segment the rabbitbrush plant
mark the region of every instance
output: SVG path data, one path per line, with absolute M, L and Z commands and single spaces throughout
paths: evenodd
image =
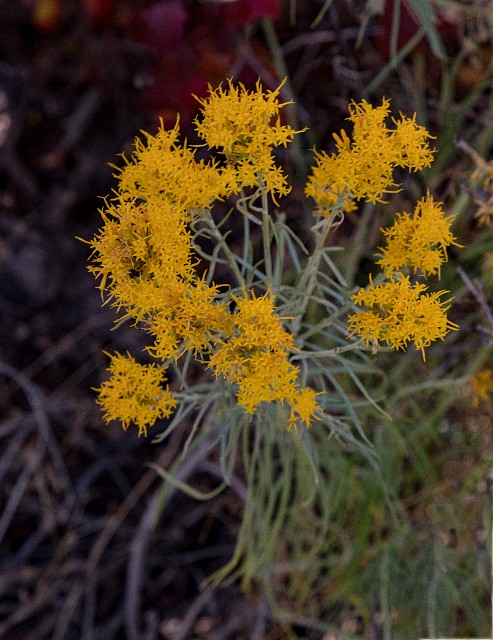
M 197 161 L 195 148 L 180 141 L 179 125 L 136 140 L 133 154 L 117 171 L 118 187 L 102 209 L 103 226 L 92 240 L 92 271 L 106 300 L 117 309 L 121 317 L 147 333 L 150 341 L 139 361 L 129 354 L 110 354 L 109 377 L 96 392 L 106 422 L 118 420 L 124 429 L 134 425 L 141 436 L 156 428 L 155 442 L 164 442 L 178 425 L 187 425 L 186 453 L 205 443 L 219 464 L 225 487 L 236 473 L 243 477 L 248 489 L 234 557 L 211 578 L 215 581 L 239 578 L 245 590 L 257 579 L 274 601 L 282 587 L 301 612 L 317 592 L 322 599 L 339 569 L 322 565 L 328 549 L 341 543 L 330 532 L 331 510 L 339 498 L 333 494 L 338 469 L 331 465 L 334 436 L 342 447 L 360 451 L 372 465 L 377 463 L 359 415 L 364 405 L 382 411 L 364 382 L 382 377 L 373 357 L 380 349 L 397 350 L 412 346 L 424 355 L 429 345 L 457 327 L 446 318 L 450 302 L 446 291 L 430 292 L 426 279 L 438 277 L 449 246 L 457 243 L 451 231 L 452 218 L 428 192 L 410 213 L 398 213 L 393 224 L 384 230 L 377 271 L 365 288 L 350 290 L 334 259 L 334 234 L 347 212 L 355 210 L 359 202 L 385 203 L 385 195 L 399 190 L 395 169 L 420 170 L 432 163 L 431 135 L 410 116 L 391 117 L 388 99 L 375 107 L 365 101 L 349 104 L 350 133 L 334 134 L 336 149 L 331 155 L 318 151 L 305 190 L 308 202 L 315 202 L 312 219 L 310 240 L 303 242 L 278 207 L 290 190 L 288 179 L 273 153 L 278 146 L 286 146 L 300 133 L 282 120 L 281 86 L 266 92 L 259 82 L 253 92 L 229 81 L 200 101 L 201 111 L 194 124 L 210 159 Z M 234 250 L 227 225 L 242 230 Z M 176 466 L 163 475 L 173 483 Z M 189 375 L 200 366 L 205 375 Z

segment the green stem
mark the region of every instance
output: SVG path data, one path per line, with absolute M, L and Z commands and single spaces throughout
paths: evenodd
M 295 337 L 298 334 L 303 317 L 306 311 L 312 294 L 315 288 L 325 245 L 325 242 L 336 217 L 340 212 L 338 207 L 334 207 L 330 214 L 326 219 L 322 221 L 323 224 L 322 229 L 317 238 L 317 242 L 314 250 L 307 263 L 305 268 L 302 273 L 297 289 L 303 296 L 301 304 L 292 323 L 291 332 Z
M 251 249 L 250 234 L 250 223 L 248 215 L 242 215 L 243 223 L 243 248 L 242 257 L 243 261 L 242 268 L 242 276 L 246 279 L 248 271 L 247 270 L 247 265 L 249 262 L 253 262 L 253 258 L 250 257 L 253 256 L 253 250 Z
M 300 344 L 304 344 L 311 337 L 320 333 L 335 324 L 338 318 L 350 311 L 354 307 L 353 303 L 347 303 L 330 313 L 330 316 L 325 318 L 316 324 L 311 324 L 309 329 L 308 329 L 297 337 Z
M 291 84 L 287 67 L 272 19 L 268 18 L 262 18 L 261 23 L 264 34 L 276 68 L 277 73 L 279 78 L 285 78 L 285 83 L 282 91 L 289 101 L 286 107 L 287 118 L 290 126 L 295 130 L 298 128 L 298 122 L 295 93 Z M 304 159 L 300 136 L 295 136 L 291 144 L 291 146 L 298 176 L 301 178 L 306 175 L 306 163 Z
M 214 221 L 210 212 L 206 212 L 202 217 L 208 226 L 211 232 L 213 237 L 218 243 L 223 251 L 234 274 L 238 284 L 241 289 L 245 289 L 246 287 L 245 281 L 237 263 L 237 257 L 231 250 L 225 238 L 218 228 Z
M 259 181 L 261 189 L 262 224 L 262 234 L 266 279 L 268 288 L 272 290 L 273 284 L 273 272 L 271 251 L 270 220 L 268 205 L 268 196 L 263 179 L 260 175 L 259 177 Z
M 366 350 L 365 342 L 362 338 L 356 341 L 344 346 L 337 347 L 327 350 L 296 353 L 291 356 L 291 361 L 306 359 L 328 358 L 341 353 L 355 350 L 359 351 Z

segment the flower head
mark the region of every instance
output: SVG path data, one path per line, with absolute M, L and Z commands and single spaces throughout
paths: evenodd
M 379 107 L 374 107 L 364 100 L 360 104 L 352 103 L 349 108 L 349 120 L 353 126 L 352 139 L 343 131 L 339 134 L 333 134 L 336 144 L 336 152 L 331 155 L 321 152 L 315 154 L 315 163 L 305 189 L 306 195 L 315 198 L 319 212 L 326 215 L 338 204 L 347 211 L 355 208 L 355 200 L 364 199 L 372 203 L 382 202 L 385 194 L 398 190 L 398 186 L 393 179 L 393 171 L 396 166 L 404 167 L 414 171 L 429 165 L 434 153 L 428 148 L 428 139 L 432 137 L 424 128 L 416 124 L 415 119 L 401 116 L 400 120 L 394 120 L 395 129 L 389 128 L 385 122 L 390 111 L 389 100 L 384 100 Z
M 473 375 L 469 382 L 472 399 L 472 403 L 473 407 L 478 407 L 480 403 L 489 401 L 493 393 L 493 374 L 490 368 L 485 368 Z
M 433 138 L 425 128 L 416 123 L 416 113 L 410 118 L 400 114 L 400 119 L 391 118 L 396 127 L 390 134 L 391 142 L 394 148 L 395 157 L 393 161 L 396 166 L 409 169 L 411 171 L 417 171 L 430 165 L 433 159 L 434 150 L 429 149 L 429 140 Z
M 391 227 L 382 230 L 387 239 L 387 245 L 381 249 L 383 256 L 378 262 L 388 274 L 398 270 L 407 265 L 415 270 L 419 269 L 425 274 L 431 275 L 440 274 L 440 267 L 447 259 L 447 247 L 451 245 L 458 246 L 452 233 L 451 226 L 455 216 L 446 216 L 440 203 L 434 202 L 432 197 L 429 193 L 418 202 L 413 215 L 405 212 L 397 215 L 397 219 Z
M 223 341 L 210 358 L 209 367 L 213 369 L 216 376 L 221 374 L 229 381 L 238 385 L 237 401 L 249 413 L 254 413 L 261 402 L 284 401 L 290 408 L 289 425 L 293 426 L 299 418 L 308 425 L 319 407 L 316 402 L 316 394 L 312 389 L 300 387 L 298 383 L 299 369 L 288 361 L 289 351 L 294 348 L 292 336 L 283 329 L 281 319 L 275 312 L 272 298 L 268 293 L 263 296 L 248 298 L 235 298 L 238 310 L 234 316 L 234 329 L 230 337 Z
M 126 163 L 116 174 L 119 180 L 119 196 L 129 200 L 157 198 L 178 209 L 187 211 L 189 216 L 194 210 L 210 206 L 213 200 L 227 194 L 227 180 L 221 173 L 215 163 L 207 163 L 195 160 L 195 151 L 179 140 L 179 125 L 178 121 L 173 129 L 165 130 L 162 123 L 156 135 L 145 133 L 145 141 L 137 137 L 134 143 L 135 149 L 130 159 Z
M 211 357 L 209 365 L 218 374 L 222 374 L 229 380 L 235 382 L 241 377 L 248 373 L 247 363 L 254 353 L 261 351 L 266 352 L 274 352 L 285 356 L 293 347 L 293 337 L 283 329 L 281 318 L 275 312 L 273 300 L 268 293 L 259 297 L 243 298 L 234 297 L 237 306 L 237 310 L 233 317 L 233 330 L 228 338 L 219 342 L 220 346 Z
M 142 365 L 129 355 L 125 356 L 117 353 L 111 356 L 111 361 L 109 368 L 111 375 L 110 379 L 102 383 L 101 387 L 97 389 L 98 395 L 97 403 L 103 407 L 105 423 L 119 419 L 125 431 L 132 422 L 138 427 L 138 435 L 146 435 L 148 426 L 152 426 L 156 420 L 171 415 L 177 401 L 171 395 L 167 388 L 161 387 L 166 379 L 164 370 L 155 364 Z
M 125 307 L 129 313 L 139 319 L 162 304 L 162 289 L 168 287 L 169 282 L 178 278 L 185 281 L 194 279 L 194 262 L 190 236 L 187 226 L 186 213 L 163 200 L 152 197 L 146 203 L 116 198 L 102 211 L 104 225 L 90 243 L 93 250 L 94 265 L 89 268 L 101 280 L 100 288 L 105 291 L 118 308 Z
M 259 174 L 267 189 L 274 194 L 284 195 L 289 192 L 285 177 L 281 169 L 276 165 L 271 148 L 281 145 L 285 146 L 292 141 L 297 132 L 290 126 L 281 124 L 280 111 L 287 103 L 280 103 L 278 99 L 283 82 L 273 91 L 264 91 L 259 80 L 254 91 L 248 91 L 240 82 L 236 87 L 230 78 L 226 87 L 219 86 L 215 91 L 210 87 L 210 95 L 206 98 L 198 100 L 202 106 L 201 115 L 195 122 L 198 135 L 204 139 L 210 148 L 216 148 L 225 154 L 228 165 L 222 174 L 229 179 L 230 187 L 237 193 L 243 186 L 251 187 L 259 185 Z
M 172 282 L 164 292 L 163 303 L 159 310 L 148 319 L 147 324 L 148 331 L 153 335 L 154 341 L 153 345 L 147 349 L 153 356 L 165 360 L 172 357 L 177 359 L 184 350 L 191 351 L 195 356 L 210 351 L 213 342 L 217 340 L 220 335 L 228 335 L 232 330 L 232 317 L 225 303 L 216 302 L 219 287 L 214 285 L 208 286 L 203 279 L 193 284 L 178 281 Z
M 366 289 L 361 289 L 351 298 L 356 304 L 366 306 L 367 310 L 358 311 L 348 317 L 348 332 L 351 336 L 358 334 L 367 344 L 371 343 L 376 351 L 379 341 L 385 342 L 393 349 L 405 349 L 409 343 L 413 342 L 416 349 L 421 351 L 425 360 L 424 348 L 430 345 L 434 340 L 443 339 L 448 332 L 458 328 L 455 324 L 449 321 L 446 315 L 449 301 L 441 301 L 440 297 L 445 291 L 434 293 L 424 293 L 427 289 L 426 285 L 419 283 L 412 285 L 409 276 L 396 278 L 390 281 L 376 285 L 370 280 L 370 286 Z
M 210 148 L 218 148 L 229 158 L 234 159 L 244 156 L 263 152 L 270 146 L 285 145 L 293 139 L 295 133 L 291 127 L 280 125 L 280 109 L 289 103 L 279 103 L 278 98 L 284 81 L 273 91 L 263 91 L 259 80 L 254 91 L 250 92 L 240 82 L 236 87 L 230 78 L 225 90 L 221 85 L 215 91 L 209 86 L 210 96 L 204 99 L 198 99 L 202 107 L 202 118 L 197 118 L 196 123 L 197 132 L 207 143 Z

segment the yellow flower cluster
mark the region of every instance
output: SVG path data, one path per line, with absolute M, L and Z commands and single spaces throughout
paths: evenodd
M 281 168 L 275 164 L 272 147 L 281 145 L 286 146 L 298 131 L 293 130 L 289 125 L 281 123 L 280 109 L 290 103 L 278 103 L 278 97 L 284 81 L 273 91 L 264 92 L 259 80 L 255 92 L 249 92 L 241 83 L 235 87 L 230 79 L 226 88 L 219 87 L 214 92 L 210 86 L 210 96 L 199 100 L 202 106 L 201 116 L 196 119 L 196 128 L 199 136 L 205 140 L 209 148 L 217 148 L 226 156 L 227 166 L 223 175 L 228 176 L 231 190 L 236 194 L 244 187 L 254 187 L 258 185 L 260 173 L 265 187 L 274 195 L 286 195 L 290 190 L 285 176 Z
M 472 397 L 472 403 L 473 407 L 478 407 L 481 402 L 488 402 L 493 394 L 493 374 L 490 368 L 485 368 L 476 373 L 470 380 L 470 389 Z
M 179 121 L 172 130 L 164 130 L 162 123 L 155 136 L 144 132 L 145 140 L 137 138 L 134 144 L 135 148 L 130 161 L 124 157 L 125 166 L 117 171 L 116 176 L 119 180 L 119 193 L 125 200 L 130 201 L 140 198 L 147 200 L 158 199 L 179 210 L 191 212 L 208 206 L 217 198 L 228 193 L 227 179 L 220 171 L 216 162 L 207 163 L 195 160 L 195 151 L 180 142 Z
M 117 353 L 112 355 L 109 370 L 111 374 L 110 380 L 103 382 L 98 391 L 98 403 L 103 408 L 105 421 L 120 420 L 125 431 L 132 422 L 138 427 L 139 435 L 147 433 L 147 427 L 153 425 L 157 419 L 170 416 L 176 405 L 176 400 L 171 395 L 168 388 L 163 389 L 162 385 L 166 381 L 164 370 L 155 364 L 143 365 L 138 363 L 130 355 L 124 356 Z
M 446 216 L 442 207 L 442 203 L 435 203 L 429 192 L 417 204 L 413 214 L 405 213 L 397 214 L 396 220 L 392 226 L 382 230 L 387 239 L 387 245 L 381 249 L 383 257 L 375 263 L 381 265 L 386 273 L 391 273 L 400 270 L 404 267 L 408 266 L 416 270 L 420 269 L 425 275 L 440 275 L 440 267 L 447 259 L 447 247 L 451 245 L 461 246 L 456 243 L 451 230 L 451 225 L 455 216 Z
M 133 156 L 118 173 L 119 182 L 117 194 L 102 211 L 104 225 L 91 242 L 95 265 L 89 268 L 101 280 L 99 287 L 107 292 L 118 308 L 124 307 L 129 315 L 137 320 L 149 317 L 164 307 L 172 311 L 170 303 L 177 287 L 183 295 L 183 287 L 192 295 L 196 282 L 189 224 L 196 210 L 209 206 L 215 197 L 221 197 L 226 191 L 226 182 L 213 162 L 208 165 L 194 160 L 194 152 L 178 142 L 178 126 L 167 132 L 161 127 L 156 136 L 147 135 L 146 145 L 137 139 Z
M 351 296 L 354 303 L 368 307 L 349 316 L 348 331 L 351 336 L 357 334 L 376 351 L 380 340 L 395 349 L 405 348 L 411 342 L 425 357 L 424 350 L 433 340 L 440 339 L 457 326 L 446 319 L 447 302 L 440 301 L 440 296 L 446 292 L 426 293 L 427 287 L 421 283 L 411 284 L 407 271 L 421 272 L 422 276 L 439 275 L 441 266 L 447 259 L 447 246 L 458 245 L 450 228 L 455 216 L 446 216 L 440 203 L 435 202 L 429 192 L 417 204 L 413 214 L 405 213 L 397 214 L 394 224 L 383 231 L 386 238 L 386 246 L 381 248 L 382 256 L 377 262 L 383 268 L 387 281 L 374 286 L 370 279 L 370 286 Z M 385 99 L 379 107 L 374 107 L 363 100 L 360 104 L 353 103 L 349 108 L 349 120 L 353 126 L 351 139 L 344 130 L 334 136 L 337 151 L 331 155 L 321 152 L 316 154 L 316 163 L 306 185 L 305 193 L 315 199 L 318 213 L 328 217 L 341 210 L 349 211 L 355 208 L 356 200 L 364 199 L 372 203 L 383 202 L 383 194 L 398 191 L 400 186 L 394 181 L 393 172 L 396 167 L 417 171 L 431 164 L 434 151 L 429 148 L 429 141 L 432 137 L 425 128 L 417 124 L 415 116 L 392 118 L 393 128 L 385 123 L 390 112 L 389 101 Z
M 286 178 L 273 159 L 272 147 L 289 142 L 297 132 L 280 122 L 279 88 L 263 93 L 260 82 L 253 93 L 229 83 L 225 89 L 220 87 L 201 102 L 202 114 L 196 123 L 197 132 L 209 146 L 221 149 L 227 161 L 196 161 L 194 150 L 180 143 L 178 123 L 168 132 L 161 126 L 155 136 L 145 134 L 145 140 L 136 140 L 134 153 L 117 172 L 118 189 L 101 212 L 104 224 L 91 242 L 94 264 L 89 268 L 100 281 L 99 286 L 113 305 L 146 329 L 154 341 L 146 350 L 161 363 L 143 366 L 129 357 L 114 355 L 109 368 L 111 378 L 97 390 L 106 420 L 119 419 L 126 429 L 131 421 L 138 426 L 140 434 L 157 419 L 170 414 L 175 402 L 167 390 L 162 390 L 166 360 L 179 358 L 184 351 L 189 351 L 219 374 L 238 385 L 238 403 L 249 413 L 254 413 L 260 402 L 282 401 L 291 408 L 290 426 L 300 419 L 308 424 L 317 407 L 314 392 L 297 385 L 299 369 L 289 363 L 289 352 L 293 347 L 291 336 L 283 330 L 281 320 L 275 312 L 272 297 L 233 298 L 225 293 L 218 299 L 219 287 L 198 276 L 195 269 L 198 259 L 193 248 L 190 225 L 199 211 L 209 209 L 215 201 L 247 187 L 262 187 L 273 195 L 288 193 Z M 231 311 L 232 299 L 236 305 L 236 314 Z
M 294 348 L 292 336 L 283 329 L 281 319 L 275 312 L 272 298 L 268 293 L 263 296 L 248 298 L 234 298 L 237 308 L 234 318 L 234 331 L 227 341 L 223 341 L 219 349 L 211 356 L 209 365 L 217 375 L 221 374 L 239 387 L 238 402 L 249 413 L 254 413 L 261 402 L 271 402 L 275 400 L 287 403 L 290 408 L 289 426 L 294 425 L 299 417 L 308 425 L 317 407 L 316 393 L 308 388 L 300 388 L 297 382 L 300 370 L 288 362 L 288 353 Z
M 475 167 L 471 174 L 470 178 L 475 194 L 473 201 L 477 208 L 474 215 L 480 226 L 490 226 L 493 216 L 493 164 L 487 161 L 478 153 L 464 141 L 460 140 L 457 146 L 464 150 L 470 156 L 474 163 Z
M 372 203 L 383 202 L 383 194 L 396 191 L 398 186 L 393 180 L 393 171 L 396 166 L 415 171 L 430 165 L 433 158 L 433 151 L 429 149 L 428 142 L 432 137 L 425 128 L 417 124 L 414 117 L 409 118 L 401 114 L 399 119 L 392 119 L 395 128 L 389 128 L 385 121 L 390 112 L 390 101 L 385 99 L 379 107 L 374 107 L 364 100 L 360 104 L 352 103 L 349 108 L 349 121 L 353 124 L 352 141 L 343 129 L 339 134 L 333 134 L 336 144 L 336 152 L 330 155 L 322 151 L 315 154 L 316 161 L 304 192 L 315 199 L 319 213 L 329 215 L 334 206 L 339 202 L 347 212 L 356 208 L 355 200 L 364 199 Z
M 211 151 L 215 149 L 225 157 L 198 162 L 195 150 L 180 142 L 179 124 L 167 131 L 161 126 L 157 133 L 136 141 L 133 154 L 117 172 L 118 187 L 101 212 L 104 224 L 90 243 L 94 254 L 91 270 L 99 280 L 99 288 L 123 315 L 144 327 L 153 340 L 146 350 L 158 362 L 142 366 L 129 356 L 114 355 L 109 368 L 111 378 L 98 389 L 106 420 L 119 419 L 125 428 L 133 421 L 141 434 L 158 419 L 169 415 L 176 404 L 168 389 L 163 388 L 167 360 L 178 360 L 186 351 L 237 387 L 237 401 L 249 415 L 257 411 L 261 403 L 282 402 L 289 410 L 289 426 L 301 421 L 308 425 L 319 408 L 314 390 L 299 385 L 300 369 L 289 362 L 289 353 L 294 350 L 293 337 L 283 329 L 283 319 L 277 314 L 270 291 L 261 297 L 246 291 L 237 296 L 196 273 L 198 258 L 194 249 L 191 225 L 200 213 L 200 221 L 213 220 L 209 211 L 215 202 L 246 189 L 256 198 L 261 190 L 275 197 L 289 192 L 285 175 L 275 161 L 274 148 L 289 143 L 298 132 L 281 121 L 280 87 L 264 92 L 259 82 L 253 92 L 229 81 L 226 86 L 210 91 L 208 98 L 200 99 L 201 111 L 195 122 L 197 132 Z M 378 264 L 382 266 L 388 281 L 357 292 L 352 301 L 368 308 L 350 315 L 348 333 L 359 335 L 376 350 L 379 340 L 399 350 L 411 343 L 424 354 L 424 348 L 457 327 L 446 319 L 447 303 L 439 300 L 444 292 L 428 293 L 425 284 L 412 284 L 402 269 L 420 270 L 425 275 L 440 274 L 440 266 L 447 258 L 446 247 L 456 242 L 451 230 L 452 215 L 447 217 L 429 193 L 418 204 L 413 215 L 403 212 L 385 233 L 387 241 Z M 398 189 L 392 175 L 396 166 L 416 170 L 430 164 L 434 153 L 427 147 L 431 135 L 413 119 L 402 115 L 388 128 L 389 101 L 375 108 L 364 101 L 349 107 L 349 119 L 353 125 L 352 140 L 344 131 L 335 136 L 337 152 L 330 156 L 320 153 L 305 191 L 316 199 L 319 212 L 325 215 L 354 207 L 355 200 L 381 201 L 384 194 Z M 264 233 L 264 250 L 269 251 L 269 237 Z
M 368 311 L 359 311 L 350 316 L 348 324 L 349 335 L 357 334 L 368 343 L 372 343 L 374 352 L 376 352 L 379 340 L 385 342 L 393 349 L 405 349 L 409 342 L 413 342 L 416 349 L 421 351 L 425 360 L 424 348 L 437 339 L 443 339 L 449 330 L 459 328 L 447 319 L 448 302 L 440 301 L 440 296 L 446 292 L 424 293 L 428 288 L 423 283 L 411 284 L 409 276 L 395 277 L 395 279 L 374 286 L 372 281 L 367 289 L 362 289 L 351 298 L 356 304 L 368 307 Z

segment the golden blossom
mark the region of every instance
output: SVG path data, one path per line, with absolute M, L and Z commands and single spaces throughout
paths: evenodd
M 350 336 L 357 334 L 368 344 L 372 344 L 375 352 L 381 340 L 393 349 L 405 349 L 410 342 L 414 343 L 415 348 L 421 351 L 425 360 L 424 349 L 437 339 L 443 339 L 448 332 L 459 328 L 455 324 L 449 321 L 446 315 L 449 301 L 441 301 L 440 297 L 447 292 L 425 293 L 427 286 L 421 283 L 411 284 L 409 276 L 395 277 L 395 279 L 376 285 L 370 280 L 370 287 L 360 290 L 351 298 L 356 304 L 366 306 L 367 310 L 358 311 L 348 317 L 348 332 Z
M 451 226 L 455 216 L 446 216 L 440 203 L 434 202 L 429 192 L 417 204 L 413 214 L 405 213 L 397 214 L 396 220 L 392 226 L 382 230 L 387 240 L 386 246 L 381 249 L 383 257 L 375 263 L 382 266 L 386 273 L 400 270 L 404 267 L 410 267 L 415 270 L 420 269 L 424 274 L 431 275 L 440 274 L 440 267 L 447 259 L 447 247 L 451 245 L 459 246 L 451 230 Z
M 115 352 L 111 357 L 109 368 L 111 375 L 110 379 L 102 383 L 101 387 L 97 389 L 98 395 L 97 402 L 103 409 L 105 422 L 116 420 L 120 421 L 125 431 L 132 422 L 138 427 L 138 435 L 146 435 L 148 426 L 152 426 L 157 419 L 167 417 L 171 414 L 176 405 L 176 401 L 169 392 L 168 388 L 164 389 L 162 385 L 166 379 L 164 370 L 155 364 L 142 365 L 129 355 L 125 356 Z
M 261 402 L 270 402 L 275 401 L 286 402 L 290 408 L 289 426 L 293 426 L 299 418 L 308 426 L 318 407 L 315 399 L 317 394 L 309 388 L 301 388 L 297 382 L 300 370 L 289 362 L 289 352 L 293 347 L 293 337 L 283 329 L 281 319 L 275 312 L 272 298 L 268 293 L 261 297 L 243 298 L 234 298 L 237 305 L 237 311 L 233 318 L 234 328 L 232 335 L 212 354 L 209 364 L 216 376 L 222 375 L 229 381 L 238 385 L 237 401 L 249 413 L 254 413 Z
M 226 155 L 227 166 L 223 171 L 223 177 L 228 180 L 229 187 L 237 194 L 243 187 L 257 187 L 261 181 L 267 190 L 274 195 L 286 195 L 290 190 L 285 176 L 281 168 L 275 164 L 272 148 L 280 145 L 285 146 L 293 140 L 295 134 L 299 133 L 289 125 L 281 123 L 280 110 L 289 103 L 280 103 L 278 99 L 284 81 L 273 91 L 264 91 L 259 80 L 254 91 L 249 91 L 240 83 L 235 86 L 230 78 L 225 88 L 221 86 L 214 90 L 209 86 L 209 96 L 203 99 L 197 98 L 202 107 L 201 114 L 195 121 L 196 130 L 201 138 L 205 140 L 209 148 L 216 148 Z
M 360 103 L 350 105 L 348 119 L 353 125 L 352 140 L 343 130 L 339 134 L 333 134 L 336 144 L 336 152 L 330 155 L 322 151 L 315 153 L 315 163 L 305 189 L 306 195 L 315 198 L 319 213 L 326 215 L 339 203 L 347 212 L 355 208 L 355 200 L 363 199 L 373 203 L 382 202 L 385 194 L 399 190 L 393 179 L 394 167 L 403 167 L 413 171 L 429 166 L 433 158 L 433 151 L 428 148 L 428 139 L 433 138 L 424 128 L 417 125 L 414 118 L 407 118 L 401 115 L 400 120 L 392 120 L 396 128 L 389 128 L 385 122 L 390 110 L 390 101 L 385 99 L 379 107 L 374 107 L 364 100 Z
M 481 402 L 488 402 L 493 394 L 493 374 L 490 368 L 485 368 L 473 375 L 469 382 L 472 399 L 472 403 L 473 407 L 478 407 Z

